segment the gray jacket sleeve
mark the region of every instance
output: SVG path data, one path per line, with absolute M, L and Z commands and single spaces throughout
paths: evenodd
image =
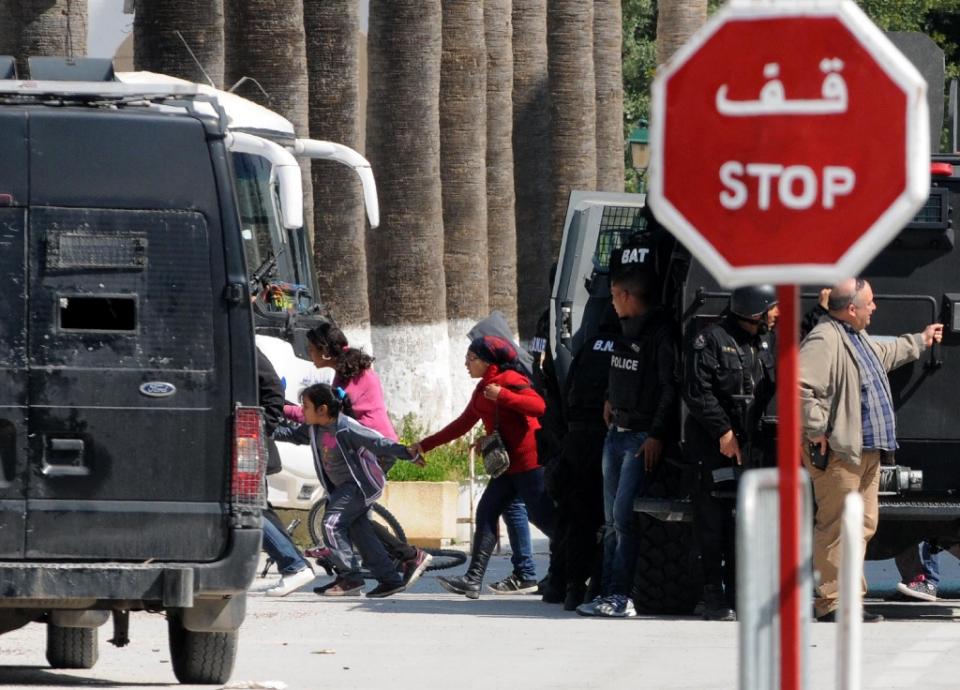
M 308 424 L 303 424 L 296 426 L 283 424 L 276 427 L 273 433 L 272 437 L 275 441 L 284 442 L 300 445 L 309 445 L 311 441 Z
M 413 459 L 406 446 L 386 438 L 374 430 L 358 424 L 352 424 L 341 432 L 347 435 L 351 445 L 355 448 L 366 448 L 376 455 L 411 460 Z

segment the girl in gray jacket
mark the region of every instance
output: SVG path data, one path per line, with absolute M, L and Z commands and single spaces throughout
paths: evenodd
M 407 447 L 386 438 L 348 416 L 349 401 L 341 389 L 333 389 L 329 384 L 315 384 L 305 389 L 301 394 L 305 424 L 294 431 L 282 434 L 278 440 L 311 445 L 317 474 L 329 499 L 323 518 L 323 534 L 338 573 L 338 581 L 322 593 L 326 596 L 344 596 L 361 593 L 365 582 L 352 565 L 352 550 L 354 545 L 379 584 L 365 596 L 379 598 L 389 596 L 404 589 L 401 577 L 373 530 L 368 517 L 369 507 L 382 493 L 386 480 L 377 458 L 383 456 L 410 460 L 418 464 L 424 463 L 420 457 L 411 455 Z

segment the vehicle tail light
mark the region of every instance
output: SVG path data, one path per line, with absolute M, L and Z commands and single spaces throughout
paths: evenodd
M 942 176 L 949 177 L 953 175 L 954 168 L 951 164 L 943 162 L 935 162 L 931 164 L 931 174 L 934 176 Z
M 261 410 L 257 407 L 243 407 L 237 406 L 234 421 L 234 454 L 233 458 L 231 504 L 234 512 L 246 512 L 252 509 L 261 509 L 266 507 L 264 477 L 267 453 L 265 435 Z

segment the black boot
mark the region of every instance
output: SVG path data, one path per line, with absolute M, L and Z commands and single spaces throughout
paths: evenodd
M 575 611 L 579 605 L 583 604 L 586 600 L 586 586 L 582 584 L 568 584 L 566 590 L 563 609 L 567 611 Z
M 713 586 L 706 586 L 704 589 L 704 604 L 703 619 L 710 621 L 736 621 L 736 616 L 735 611 L 727 602 L 721 587 Z
M 475 540 L 470 563 L 466 572 L 462 577 L 437 577 L 438 581 L 443 588 L 452 593 L 464 595 L 469 599 L 479 599 L 483 577 L 496 542 L 496 535 L 490 534 L 484 538 Z

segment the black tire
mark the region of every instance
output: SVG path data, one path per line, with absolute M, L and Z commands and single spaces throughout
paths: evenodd
M 63 627 L 48 623 L 47 628 L 47 638 L 46 657 L 51 667 L 59 669 L 90 669 L 95 665 L 98 658 L 98 633 L 97 628 L 85 628 Z
M 632 598 L 637 608 L 647 613 L 660 614 L 688 615 L 692 613 L 702 593 L 703 579 L 698 550 L 695 545 L 692 528 L 689 523 L 677 523 L 663 522 L 647 515 L 639 515 L 638 522 L 637 559 Z
M 382 505 L 375 503 L 370 506 L 375 520 L 386 527 L 399 541 L 406 542 L 406 535 L 401 525 L 394 515 Z M 308 530 L 315 545 L 325 545 L 322 528 L 322 522 L 324 517 L 327 500 L 323 499 L 312 506 L 308 518 Z M 365 579 L 373 579 L 372 574 L 363 567 L 359 553 L 354 550 L 354 557 L 359 567 L 359 575 Z
M 226 632 L 198 632 L 186 630 L 177 616 L 171 615 L 168 619 L 168 628 L 171 662 L 176 679 L 183 684 L 225 684 L 229 679 L 233 670 L 237 651 L 238 631 Z
M 635 574 L 631 597 L 639 610 L 653 614 L 687 615 L 692 613 L 701 596 L 703 585 L 703 576 L 699 553 L 691 523 L 679 522 L 664 522 L 645 514 L 637 514 L 637 556 Z M 691 467 L 667 460 L 663 462 L 646 495 L 658 498 L 683 498 L 689 495 Z
M 308 527 L 311 538 L 315 545 L 325 545 L 322 528 L 322 523 L 327 503 L 325 498 L 312 505 L 308 518 Z M 395 536 L 402 541 L 406 542 L 406 534 L 396 517 L 380 504 L 374 503 L 371 507 L 377 521 L 385 525 L 391 532 Z
M 434 571 L 454 568 L 463 564 L 467 561 L 467 553 L 453 549 L 447 549 L 425 548 L 423 550 L 432 556 L 432 559 L 425 571 Z

